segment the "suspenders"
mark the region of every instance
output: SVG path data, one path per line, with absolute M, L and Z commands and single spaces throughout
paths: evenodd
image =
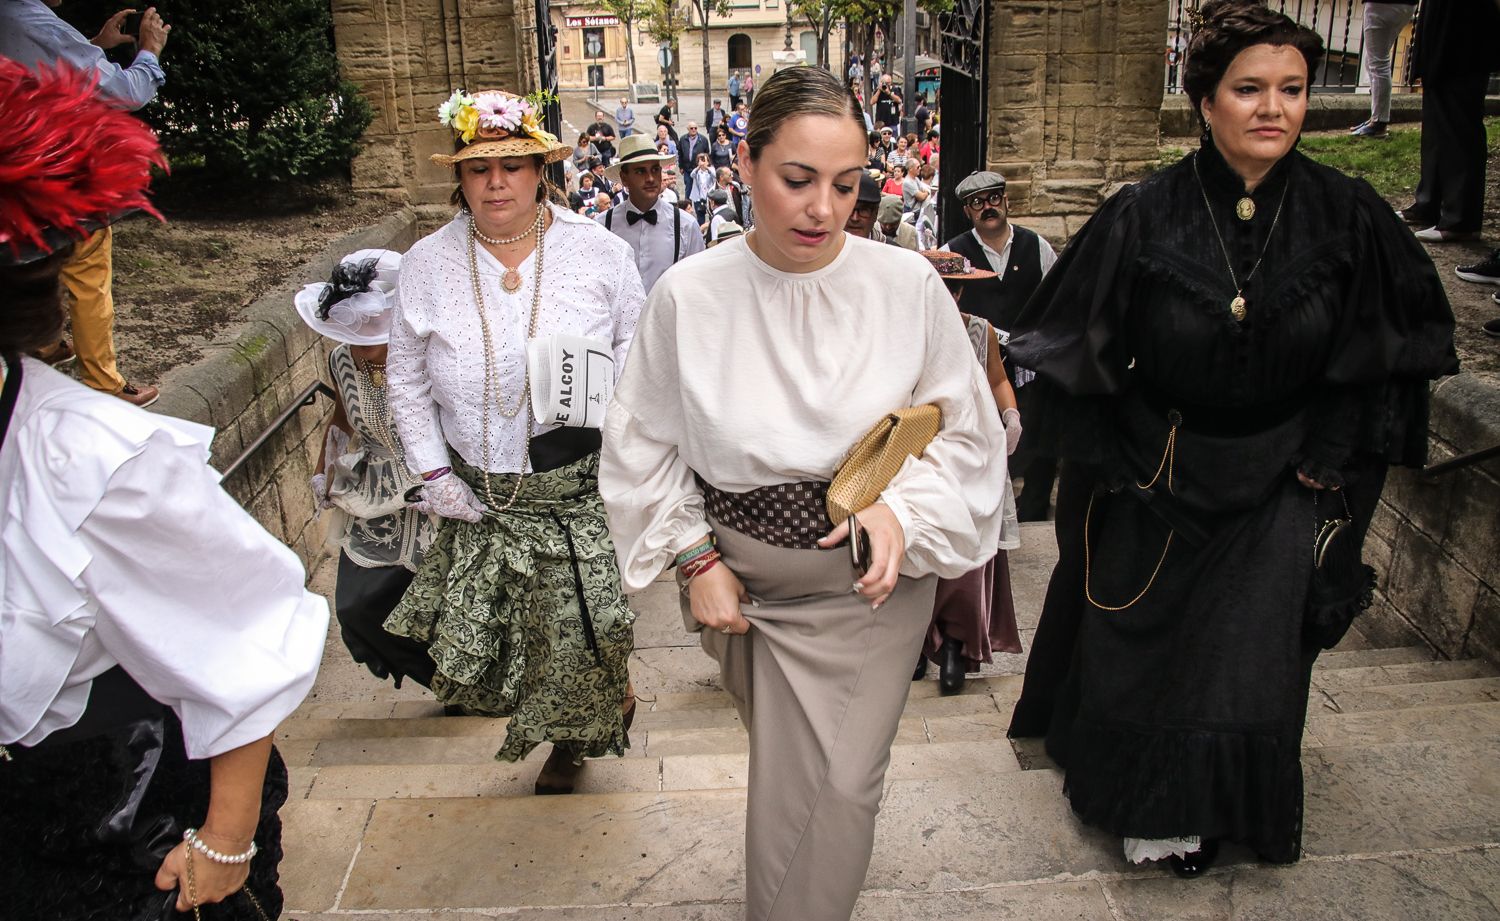
M 679 214 L 679 209 L 674 206 L 670 209 L 673 215 L 674 227 L 674 246 L 672 263 L 679 261 L 681 248 L 681 222 Z M 610 208 L 605 214 L 604 226 L 612 232 L 612 223 L 614 208 Z

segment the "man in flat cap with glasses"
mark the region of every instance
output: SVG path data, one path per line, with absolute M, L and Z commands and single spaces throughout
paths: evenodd
M 967 283 L 964 299 L 964 310 L 988 320 L 999 332 L 1003 342 L 1021 309 L 1058 259 L 1051 245 L 1036 232 L 1009 222 L 1005 178 L 997 172 L 980 170 L 963 179 L 956 188 L 957 196 L 973 228 L 949 240 L 942 248 L 964 256 L 976 267 L 994 270 L 996 278 Z M 1037 456 L 1029 450 L 1024 437 L 1010 463 L 1014 475 L 1026 481 L 1016 505 L 1019 521 L 1047 520 L 1057 459 Z M 1009 367 L 1023 420 L 1028 412 L 1025 383 L 1031 379 L 1031 372 Z

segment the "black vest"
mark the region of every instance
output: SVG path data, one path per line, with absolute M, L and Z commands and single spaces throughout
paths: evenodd
M 1002 278 L 965 283 L 961 304 L 962 311 L 984 318 L 999 330 L 1008 332 L 1025 304 L 1042 280 L 1039 238 L 1036 232 L 1011 224 L 1013 239 L 1010 249 L 1009 263 Z M 979 242 L 971 232 L 966 231 L 947 242 L 948 249 L 967 258 L 976 269 L 989 269 L 990 263 Z

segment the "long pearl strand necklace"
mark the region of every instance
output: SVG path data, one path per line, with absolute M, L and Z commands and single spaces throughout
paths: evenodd
M 490 408 L 493 392 L 495 407 L 505 419 L 513 419 L 523 411 L 529 402 L 529 374 L 523 364 L 523 386 L 519 400 L 513 409 L 507 409 L 494 381 L 496 375 L 494 350 L 477 263 L 476 232 L 469 237 L 468 256 L 474 299 L 480 322 L 485 359 L 482 409 L 481 413 L 483 476 L 482 487 L 491 515 L 510 509 L 517 501 L 528 463 L 531 434 L 530 419 L 526 420 L 523 458 L 514 489 L 508 501 L 502 506 L 498 506 L 490 484 L 491 467 Z M 540 306 L 545 234 L 537 233 L 532 298 L 527 340 L 535 338 Z M 532 225 L 533 232 L 542 226 L 547 206 L 541 203 L 538 208 L 536 221 Z M 516 273 L 517 284 L 519 288 L 519 273 Z

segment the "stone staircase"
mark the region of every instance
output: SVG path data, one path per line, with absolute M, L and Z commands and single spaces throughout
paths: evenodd
M 1061 796 L 1061 775 L 1036 745 L 1004 738 L 1025 657 L 1002 656 L 958 696 L 939 697 L 934 679 L 915 683 L 896 739 L 874 854 L 857 919 L 1362 919 L 1500 919 L 1500 670 L 1483 661 L 1441 661 L 1422 645 L 1375 649 L 1356 633 L 1321 658 L 1315 673 L 1304 752 L 1307 808 L 1304 861 L 1291 867 L 1262 866 L 1247 852 L 1229 848 L 1207 878 L 1189 883 L 1122 860 L 1118 841 L 1078 824 Z M 632 673 L 641 699 L 627 758 L 590 761 L 574 796 L 537 798 L 530 791 L 544 751 L 517 765 L 493 761 L 505 721 L 444 716 L 421 688 L 392 689 L 351 664 L 334 630 L 316 691 L 281 731 L 278 744 L 291 768 L 291 797 L 285 809 L 287 918 L 319 921 L 370 916 L 387 919 L 517 918 L 526 921 L 728 921 L 740 918 L 747 736 L 716 680 L 716 668 L 682 629 L 673 587 L 663 582 L 635 599 L 639 617 Z M 1053 558 L 1051 527 L 1029 524 L 1011 564 L 1024 643 L 1028 646 Z M 314 580 L 331 595 L 331 566 Z

